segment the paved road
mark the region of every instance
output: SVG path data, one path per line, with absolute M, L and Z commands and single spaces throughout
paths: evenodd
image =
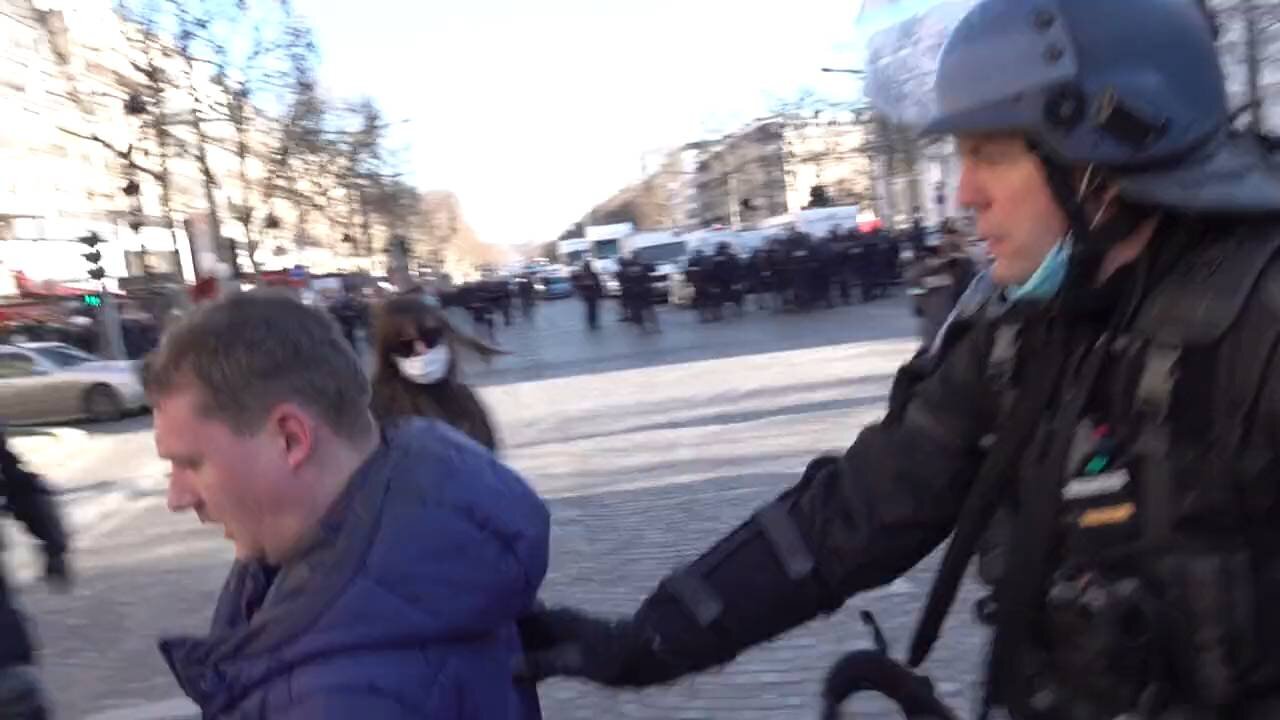
M 550 501 L 554 521 L 552 568 L 543 592 L 546 599 L 605 613 L 629 613 L 665 571 L 691 557 L 793 481 L 812 455 L 845 447 L 860 427 L 879 416 L 894 368 L 912 351 L 913 322 L 900 300 L 785 317 L 761 312 L 721 324 L 701 325 L 692 314 L 674 308 L 660 313 L 664 332 L 648 335 L 613 321 L 612 307 L 598 333 L 585 332 L 577 302 L 543 304 L 534 326 L 499 327 L 498 340 L 512 355 L 467 369 L 502 430 L 503 455 Z M 38 622 L 46 651 L 43 663 L 62 717 L 132 720 L 189 716 L 153 647 L 158 634 L 201 630 L 230 557 L 221 536 L 201 529 L 192 519 L 163 512 L 163 471 L 151 449 L 146 417 L 63 437 L 28 441 L 39 465 L 68 491 L 67 501 L 79 525 L 81 578 L 75 595 L 52 596 L 37 584 L 24 586 L 23 598 Z M 855 612 L 864 607 L 875 611 L 896 647 L 902 650 L 931 577 L 932 559 L 894 584 L 851 601 L 844 610 L 748 653 L 727 668 L 662 689 L 620 694 L 565 680 L 543 684 L 544 706 L 548 719 L 627 718 L 816 718 L 818 687 L 827 668 L 842 652 L 869 642 Z M 975 589 L 968 585 L 930 666 L 956 707 L 969 708 L 972 681 L 982 654 L 983 636 L 968 617 Z M 33 576 L 28 553 L 22 548 L 8 557 L 24 579 Z M 876 703 L 861 703 L 859 717 L 894 717 Z

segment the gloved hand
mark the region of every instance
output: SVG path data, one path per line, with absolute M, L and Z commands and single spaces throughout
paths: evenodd
M 51 553 L 46 556 L 46 564 L 45 581 L 51 589 L 60 592 L 66 592 L 70 591 L 72 583 L 71 573 L 65 555 L 61 553 Z
M 619 686 L 650 684 L 646 679 L 659 664 L 630 620 L 607 620 L 593 617 L 569 608 L 546 608 L 539 605 L 517 622 L 525 653 L 517 662 L 514 671 L 517 679 L 535 682 L 554 676 L 567 676 L 585 678 L 604 685 Z

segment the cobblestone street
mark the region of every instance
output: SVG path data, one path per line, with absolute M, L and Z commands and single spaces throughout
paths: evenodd
M 512 354 L 469 370 L 502 435 L 502 455 L 550 501 L 553 517 L 553 559 L 542 597 L 601 613 L 629 613 L 663 574 L 706 547 L 791 483 L 814 454 L 845 448 L 862 426 L 880 416 L 894 369 L 912 353 L 914 322 L 900 298 L 785 317 L 760 311 L 718 324 L 701 325 L 692 313 L 671 307 L 660 312 L 664 332 L 647 335 L 614 320 L 614 308 L 606 305 L 602 330 L 587 333 L 576 301 L 543 304 L 535 325 L 500 326 L 497 341 Z M 52 596 L 38 584 L 24 584 L 19 596 L 37 623 L 44 647 L 43 666 L 61 718 L 132 719 L 193 717 L 153 646 L 158 635 L 202 630 L 231 556 L 224 540 L 185 516 L 170 516 L 163 508 L 164 473 L 154 457 L 147 417 L 28 442 L 34 462 L 62 489 L 77 525 L 79 582 L 74 595 Z M 856 610 L 875 611 L 897 653 L 902 654 L 932 576 L 933 559 L 890 586 L 854 599 L 840 612 L 751 651 L 724 669 L 660 689 L 622 693 L 567 681 L 547 682 L 541 687 L 545 716 L 552 720 L 611 718 L 751 718 L 785 720 L 817 717 L 819 686 L 829 666 L 842 652 L 870 644 Z M 956 709 L 971 708 L 973 680 L 983 657 L 983 635 L 969 617 L 975 588 L 967 585 L 928 668 Z M 8 558 L 24 579 L 33 576 L 29 555 L 21 546 Z M 859 718 L 895 717 L 875 702 L 858 702 Z

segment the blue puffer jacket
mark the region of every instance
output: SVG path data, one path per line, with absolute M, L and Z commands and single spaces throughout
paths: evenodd
M 512 684 L 511 663 L 521 649 L 514 621 L 531 606 L 547 568 L 549 519 L 545 506 L 523 480 L 476 443 L 438 421 L 414 420 L 384 432 L 382 446 L 360 471 L 325 521 L 316 542 L 277 572 L 258 563 L 236 563 L 217 602 L 210 637 L 163 639 L 160 648 L 184 691 L 201 707 L 206 720 L 370 720 L 431 719 L 528 720 L 540 717 L 534 688 Z

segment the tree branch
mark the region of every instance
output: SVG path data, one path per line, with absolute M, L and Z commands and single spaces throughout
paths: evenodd
M 60 127 L 59 131 L 80 139 L 95 142 L 109 150 L 119 158 L 127 163 L 129 167 L 145 174 L 158 181 L 163 181 L 163 173 L 139 164 L 132 157 L 133 145 L 122 151 L 96 134 L 88 136 Z

